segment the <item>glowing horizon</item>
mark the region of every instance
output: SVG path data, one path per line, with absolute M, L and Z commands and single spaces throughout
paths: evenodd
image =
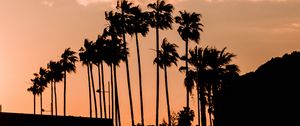
M 3 112 L 33 113 L 33 99 L 31 93 L 26 91 L 30 84 L 30 79 L 33 78 L 33 73 L 38 72 L 39 67 L 45 67 L 50 60 L 58 60 L 61 53 L 68 47 L 77 52 L 83 44 L 85 38 L 95 41 L 97 35 L 102 33 L 102 30 L 107 24 L 104 18 L 104 11 L 112 10 L 113 0 L 71 0 L 67 1 L 55 0 L 32 0 L 24 1 L 10 0 L 8 1 L 0 1 L 0 60 L 0 102 Z M 174 16 L 178 15 L 179 10 L 201 13 L 204 32 L 201 33 L 201 40 L 198 46 L 214 46 L 220 49 L 226 46 L 228 51 L 238 55 L 232 61 L 239 66 L 242 74 L 253 71 L 259 66 L 271 58 L 300 49 L 300 15 L 299 0 L 249 0 L 242 2 L 242 0 L 204 0 L 200 1 L 190 0 L 168 0 L 174 3 Z M 155 30 L 151 28 L 149 34 L 144 38 L 139 35 L 142 65 L 142 71 L 144 94 L 145 124 L 155 124 L 155 66 L 153 62 L 155 55 L 153 50 L 155 47 Z M 77 64 L 77 73 L 68 74 L 67 107 L 67 111 L 68 115 L 79 116 L 89 116 L 88 97 L 88 93 L 86 69 L 79 61 Z M 171 110 L 177 112 L 185 105 L 185 89 L 183 83 L 184 74 L 179 72 L 177 67 L 172 66 L 168 70 Z M 127 35 L 128 44 L 130 51 L 129 58 L 134 106 L 135 119 L 135 123 L 140 122 L 140 117 L 138 85 L 138 74 L 136 53 L 135 38 Z M 122 124 L 130 124 L 130 120 L 125 67 L 123 62 L 118 69 L 119 94 L 120 96 Z M 160 31 L 160 41 L 166 36 L 170 42 L 176 43 L 179 47 L 179 54 L 183 55 L 184 49 L 184 43 L 179 36 L 177 32 L 178 25 L 173 23 L 173 30 Z M 167 119 L 167 112 L 164 91 L 164 80 L 163 71 L 161 71 L 160 106 L 160 123 L 163 118 Z M 59 114 L 62 115 L 63 104 L 62 83 L 58 83 Z M 43 96 L 44 102 L 43 101 L 44 109 L 49 110 L 50 106 L 50 98 L 49 89 L 47 89 Z M 107 83 L 110 79 L 109 69 L 105 66 L 105 82 Z M 195 110 L 196 104 L 195 99 L 191 98 L 191 107 Z M 138 1 L 144 9 L 148 1 Z M 95 83 L 98 83 L 96 69 L 95 68 Z M 39 110 L 39 101 L 37 101 L 37 113 Z M 180 60 L 178 66 L 184 65 Z M 190 44 L 191 49 L 196 44 Z M 194 122 L 198 122 L 196 116 Z

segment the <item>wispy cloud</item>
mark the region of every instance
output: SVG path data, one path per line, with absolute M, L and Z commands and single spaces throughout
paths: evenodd
M 233 2 L 231 1 L 238 2 L 246 2 L 244 1 L 249 2 L 280 2 L 291 1 L 293 0 L 203 0 L 206 2 L 211 2 L 209 3 L 216 2 Z
M 48 7 L 52 7 L 54 4 L 54 2 L 52 1 L 43 0 L 42 2 L 41 0 L 41 4 Z
M 274 27 L 251 27 L 250 30 L 253 31 L 258 32 L 273 33 L 287 33 L 296 32 L 300 32 L 300 22 L 297 22 L 293 23 L 286 24 L 280 25 L 278 25 Z
M 115 3 L 118 1 L 116 0 L 76 0 L 78 4 L 85 6 L 87 6 L 91 4 L 102 3 L 107 3 L 112 2 L 110 3 Z M 145 3 L 149 3 L 157 1 L 155 0 L 129 0 L 129 1 L 134 3 L 136 4 Z M 174 4 L 185 1 L 188 1 L 186 0 L 164 0 L 169 3 Z
M 99 3 L 104 2 L 105 3 L 109 2 L 113 2 L 113 0 L 76 0 L 78 4 L 85 6 L 87 6 L 91 4 Z

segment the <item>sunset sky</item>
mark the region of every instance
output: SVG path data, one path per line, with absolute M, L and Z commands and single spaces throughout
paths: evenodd
M 65 49 L 69 47 L 73 50 L 77 52 L 83 44 L 85 38 L 95 40 L 107 24 L 104 18 L 104 12 L 114 9 L 117 0 L 0 0 L 0 102 L 3 112 L 28 113 L 33 113 L 33 97 L 31 93 L 26 90 L 30 85 L 30 79 L 33 78 L 33 73 L 38 72 L 39 67 L 45 67 L 50 60 L 58 60 Z M 232 61 L 239 66 L 242 74 L 253 71 L 259 66 L 271 58 L 300 49 L 300 0 L 166 0 L 175 6 L 174 16 L 178 15 L 178 11 L 183 10 L 190 12 L 202 13 L 202 17 L 201 21 L 204 25 L 199 46 L 214 46 L 220 49 L 226 46 L 228 50 L 238 56 Z M 140 46 L 141 52 L 145 115 L 145 124 L 155 124 L 155 74 L 156 66 L 152 64 L 156 53 L 151 49 L 155 49 L 155 30 L 152 28 L 146 38 L 140 37 Z M 67 114 L 75 116 L 89 116 L 87 73 L 85 67 L 78 61 L 76 73 L 68 74 L 67 85 L 68 83 L 67 98 Z M 177 67 L 173 66 L 168 70 L 171 110 L 177 112 L 186 104 L 185 91 L 183 83 L 184 74 L 179 72 Z M 135 39 L 127 36 L 130 53 L 129 58 L 132 86 L 133 98 L 136 123 L 140 122 L 138 83 L 138 75 Z M 125 67 L 123 62 L 118 70 L 119 95 L 120 99 L 122 124 L 130 125 L 129 103 L 128 100 Z M 177 32 L 178 25 L 173 23 L 173 30 L 161 31 L 160 40 L 166 37 L 169 41 L 179 45 L 178 52 L 182 55 L 184 51 L 184 43 L 179 36 Z M 161 71 L 160 123 L 163 118 L 167 119 L 167 112 L 165 100 L 165 95 L 163 72 Z M 63 115 L 63 83 L 58 83 L 59 114 Z M 48 88 L 43 96 L 44 99 L 43 104 L 46 111 L 45 114 L 50 114 L 50 94 Z M 147 11 L 146 5 L 154 0 L 133 0 L 136 5 L 138 4 Z M 106 84 L 110 80 L 108 68 L 106 66 L 105 77 Z M 191 101 L 191 108 L 196 108 L 196 102 L 194 97 Z M 39 99 L 37 102 L 37 111 L 39 114 Z M 95 75 L 95 82 L 98 82 L 96 75 L 96 69 L 94 69 Z M 194 48 L 195 44 L 190 44 L 190 48 Z M 184 64 L 180 61 L 179 66 Z

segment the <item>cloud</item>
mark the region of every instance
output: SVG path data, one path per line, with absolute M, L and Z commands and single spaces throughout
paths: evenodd
M 110 3 L 114 4 L 118 1 L 116 0 L 76 0 L 78 4 L 79 4 L 83 6 L 87 6 L 91 4 L 104 3 Z M 129 1 L 134 3 L 137 4 L 142 4 L 147 3 L 145 4 L 151 3 L 157 1 L 155 0 L 129 0 Z M 186 0 L 164 0 L 169 3 L 174 4 L 185 1 L 188 1 Z
M 48 7 L 52 7 L 54 4 L 54 2 L 52 1 L 43 0 L 42 2 L 41 0 L 41 4 Z
M 113 0 L 76 0 L 78 4 L 85 6 L 87 6 L 91 4 L 99 3 L 104 2 L 105 3 L 109 2 L 113 2 Z
M 238 2 L 246 2 L 244 1 L 249 2 L 285 2 L 289 0 L 205 0 L 203 1 L 211 3 L 214 2 L 233 2 L 231 1 Z
M 253 31 L 257 32 L 272 33 L 285 33 L 300 32 L 300 22 L 294 22 L 296 23 L 291 23 L 279 25 L 272 27 L 251 27 L 250 30 Z

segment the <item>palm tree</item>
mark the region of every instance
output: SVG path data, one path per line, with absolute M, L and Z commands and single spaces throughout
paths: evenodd
M 81 62 L 82 60 L 82 65 L 86 65 L 87 66 L 88 78 L 89 95 L 89 104 L 90 108 L 89 106 L 90 112 L 90 119 L 92 116 L 92 104 L 91 91 L 92 93 L 91 86 L 91 81 L 92 79 L 93 94 L 94 98 L 95 110 L 95 115 L 97 119 L 97 113 L 96 98 L 95 93 L 93 80 L 92 75 L 93 71 L 92 73 L 92 66 L 91 62 L 93 57 L 93 42 L 88 40 L 89 39 L 85 39 L 84 42 L 84 47 L 81 47 L 79 51 L 80 51 L 79 55 L 80 59 Z
M 139 32 L 143 36 L 145 37 L 149 30 L 148 26 L 149 26 L 148 22 L 147 22 L 149 15 L 148 17 L 148 13 L 143 13 L 140 8 L 139 6 L 134 6 L 136 7 L 132 7 L 129 11 L 130 16 L 129 23 L 128 22 L 129 26 L 127 31 L 131 36 L 135 35 L 137 52 L 138 66 L 139 73 L 138 71 L 139 77 L 139 82 L 140 96 L 140 100 L 141 118 L 141 124 L 144 125 L 144 118 L 143 105 L 143 101 L 142 84 L 142 75 L 140 55 L 139 45 L 138 36 Z
M 205 96 L 206 96 L 205 92 L 206 90 L 208 78 L 206 77 L 209 73 L 207 69 L 209 68 L 208 64 L 207 62 L 209 57 L 207 57 L 208 51 L 209 53 L 208 48 L 203 49 L 196 46 L 194 49 L 189 51 L 189 52 L 191 56 L 188 60 L 191 65 L 194 66 L 195 70 L 193 71 L 196 73 L 194 77 L 194 79 L 197 84 L 197 102 L 198 108 L 197 106 L 198 112 L 198 125 L 200 125 L 200 120 L 199 101 L 201 105 L 201 121 L 202 126 L 206 126 L 206 105 L 207 101 Z
M 211 80 L 212 80 L 210 84 L 211 90 L 208 92 L 212 92 L 212 97 L 209 101 L 210 109 L 210 118 L 213 113 L 215 113 L 218 111 L 214 105 L 216 105 L 218 101 L 217 101 L 220 96 L 222 89 L 223 89 L 222 80 L 227 73 L 236 73 L 239 71 L 238 66 L 237 66 L 234 64 L 229 64 L 236 55 L 232 54 L 233 53 L 226 52 L 226 47 L 220 51 L 215 48 L 211 48 L 210 47 L 208 56 L 209 58 L 208 63 L 211 69 Z M 219 122 L 218 121 L 219 119 L 218 114 L 214 114 L 214 121 L 210 119 L 211 123 L 210 124 L 212 125 L 213 122 Z M 215 124 L 218 126 L 221 124 Z
M 106 107 L 106 100 L 105 93 L 104 78 L 104 74 L 103 61 L 105 60 L 104 58 L 105 56 L 103 55 L 106 55 L 104 51 L 105 45 L 107 41 L 107 40 L 103 39 L 105 38 L 99 35 L 96 41 L 95 46 L 95 54 L 94 58 L 95 57 L 93 61 L 94 61 L 94 64 L 96 64 L 98 68 L 99 87 L 99 93 L 100 109 L 99 107 L 100 111 L 100 116 L 102 119 L 102 107 L 101 96 L 101 92 L 102 92 L 103 98 L 104 117 L 105 118 L 107 118 Z M 100 80 L 102 80 L 102 89 L 103 91 L 101 91 L 101 87 L 100 83 L 101 84 Z M 101 75 L 102 75 L 100 78 L 100 65 L 101 67 Z
M 41 67 L 39 71 L 38 81 L 37 85 L 38 83 L 38 92 L 40 93 L 38 93 L 40 96 L 40 103 L 41 115 L 42 115 L 43 110 L 44 112 L 42 105 L 43 107 L 42 102 L 43 104 L 42 99 L 42 94 L 47 86 L 47 81 L 46 77 L 47 73 L 47 70 Z
M 51 61 L 47 64 L 48 72 L 48 79 L 52 81 L 50 82 L 53 83 L 53 91 L 51 91 L 52 93 L 50 94 L 54 93 L 54 98 L 55 104 L 54 109 L 55 107 L 55 114 L 57 117 L 57 103 L 58 99 L 57 101 L 56 85 L 58 82 L 62 81 L 63 77 L 62 67 L 60 63 L 61 62 Z
M 51 108 L 50 110 L 51 112 L 52 117 L 53 115 L 53 111 L 54 113 L 53 108 L 53 103 L 54 99 L 53 92 L 54 88 L 53 90 L 53 76 L 52 72 L 49 68 L 48 63 L 47 66 L 47 72 L 45 76 L 45 78 L 48 84 L 49 82 L 50 84 L 51 88 L 50 86 L 51 90 L 50 94 L 51 96 L 51 104 L 50 102 L 51 106 L 50 104 Z
M 129 15 L 132 8 L 132 3 L 127 1 L 128 0 L 122 0 L 120 5 L 117 6 L 117 9 L 120 9 L 121 13 L 120 14 L 119 13 L 120 17 L 119 19 L 120 23 L 117 23 L 121 25 L 117 32 L 117 34 L 121 35 L 123 38 L 123 45 L 126 50 L 127 48 L 126 35 L 124 34 L 128 33 L 128 25 Z M 129 55 L 125 54 L 125 60 L 126 70 L 127 78 L 128 90 L 130 106 L 131 114 L 131 118 L 132 126 L 136 123 L 134 123 L 134 118 L 133 107 L 132 100 L 131 87 L 130 78 L 129 65 L 128 56 Z M 117 16 L 116 14 L 115 16 Z
M 36 96 L 39 92 L 38 87 L 38 82 L 39 84 L 38 80 L 39 82 L 38 74 L 36 73 L 32 74 L 34 75 L 34 79 L 31 79 L 31 81 L 33 85 L 27 89 L 27 91 L 32 92 L 32 93 L 34 97 L 34 101 L 33 99 L 34 103 L 34 116 L 36 113 Z
M 171 125 L 171 116 L 169 100 L 168 86 L 167 75 L 167 67 L 169 67 L 173 64 L 177 65 L 177 61 L 179 57 L 178 52 L 177 54 L 176 48 L 179 47 L 175 44 L 168 43 L 166 38 L 164 38 L 161 46 L 162 50 L 159 50 L 159 57 L 155 58 L 154 63 L 159 64 L 160 68 L 164 69 L 165 79 L 166 98 L 166 99 L 168 111 L 168 118 L 169 126 Z
M 200 39 L 200 31 L 202 31 L 201 26 L 203 26 L 200 22 L 200 16 L 202 15 L 193 12 L 192 14 L 189 13 L 185 11 L 184 12 L 180 11 L 179 10 L 180 16 L 175 16 L 175 22 L 179 24 L 180 25 L 178 29 L 179 30 L 177 30 L 181 37 L 185 42 L 186 44 L 186 49 L 185 47 L 186 52 L 185 56 L 186 68 L 186 76 L 188 76 L 188 41 L 191 40 L 195 41 L 197 44 Z M 191 90 L 189 88 L 188 90 L 189 85 L 187 88 L 187 103 L 186 107 L 189 107 L 189 94 Z
M 72 72 L 76 72 L 76 68 L 75 64 L 78 60 L 77 56 L 75 56 L 76 52 L 70 50 L 72 49 L 69 48 L 65 49 L 65 50 L 61 56 L 61 58 L 60 62 L 62 66 L 64 73 L 64 116 L 66 116 L 66 85 L 67 71 L 68 73 Z
M 117 86 L 116 75 L 116 68 L 115 70 L 116 65 L 118 65 L 120 61 L 121 60 L 125 61 L 127 57 L 128 53 L 126 46 L 124 46 L 124 41 L 122 45 L 121 40 L 119 37 L 121 37 L 120 32 L 121 30 L 122 32 L 122 27 L 118 26 L 118 25 L 121 20 L 121 15 L 118 13 L 111 11 L 108 12 L 105 12 L 105 19 L 108 21 L 109 25 L 104 29 L 103 34 L 102 36 L 106 38 L 106 37 L 110 37 L 109 41 L 111 41 L 107 43 L 106 51 L 104 52 L 110 52 L 105 56 L 107 56 L 105 59 L 108 64 L 112 64 L 114 73 L 114 85 L 115 93 L 114 91 L 115 105 L 116 118 L 115 120 L 116 125 L 120 124 L 120 110 L 119 106 Z M 114 109 L 114 101 L 112 96 L 112 110 L 115 110 Z M 112 113 L 112 119 L 114 120 L 114 116 Z M 124 53 L 120 52 L 125 49 Z M 131 99 L 131 95 L 129 92 L 129 96 Z M 112 88 L 113 90 L 113 86 L 112 84 Z M 127 80 L 129 80 L 128 77 Z M 111 112 L 114 113 L 113 111 Z
M 159 29 L 163 29 L 161 30 L 168 29 L 172 29 L 171 25 L 173 22 L 172 13 L 174 8 L 173 5 L 169 4 L 166 4 L 164 0 L 157 0 L 156 3 L 152 3 L 148 4 L 148 8 L 152 9 L 152 12 L 149 13 L 151 18 L 149 18 L 149 22 L 151 27 L 155 27 L 156 31 L 156 57 L 159 57 L 159 51 L 158 53 L 159 47 Z M 157 63 L 156 73 L 157 77 L 156 84 L 156 126 L 158 126 L 159 102 L 159 66 Z
M 129 54 L 128 53 L 128 50 L 125 48 L 124 47 L 121 42 L 121 39 L 118 39 L 118 37 L 112 36 L 110 37 L 113 38 L 110 42 L 107 43 L 106 50 L 111 53 L 109 53 L 105 56 L 107 56 L 106 60 L 107 58 L 106 62 L 110 63 L 113 65 L 114 81 L 114 87 L 115 93 L 114 91 L 115 107 L 116 117 L 115 121 L 116 125 L 121 125 L 120 120 L 120 112 L 118 96 L 118 90 L 117 79 L 116 66 L 119 66 L 119 63 L 126 60 L 125 55 Z M 106 30 L 108 30 L 107 28 Z M 113 102 L 113 99 L 112 100 Z

